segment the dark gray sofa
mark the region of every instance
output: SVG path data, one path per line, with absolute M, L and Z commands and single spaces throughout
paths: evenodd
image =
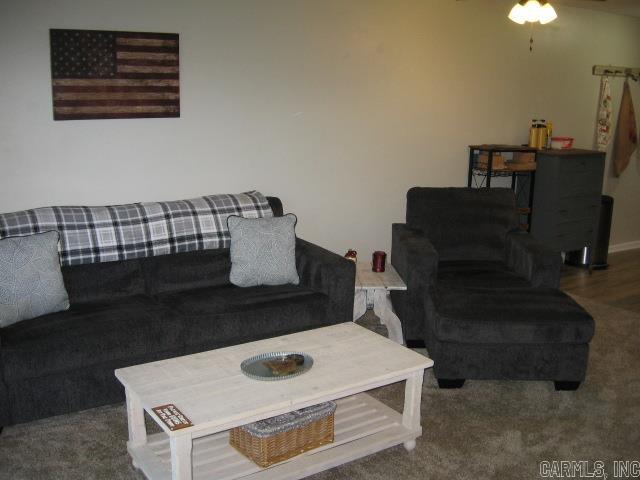
M 408 285 L 407 292 L 391 292 L 393 305 L 402 323 L 406 341 L 423 340 L 434 363 L 434 373 L 441 387 L 459 387 L 468 379 L 554 380 L 557 389 L 575 389 L 585 377 L 590 341 L 594 333 L 594 322 L 590 315 L 559 289 L 561 255 L 542 245 L 528 234 L 519 230 L 514 194 L 510 189 L 426 188 L 415 187 L 407 192 L 406 224 L 393 224 L 392 263 Z
M 352 262 L 299 238 L 296 244 L 296 262 L 300 280 L 300 285 L 268 286 L 241 288 L 229 284 L 230 261 L 228 249 L 206 250 L 121 261 L 62 267 L 71 306 L 69 310 L 19 322 L 0 330 L 0 427 L 124 400 L 124 391 L 112 372 L 118 368 L 348 321 L 352 320 L 355 270 Z M 282 203 L 272 196 L 269 201 L 275 215 L 282 215 Z

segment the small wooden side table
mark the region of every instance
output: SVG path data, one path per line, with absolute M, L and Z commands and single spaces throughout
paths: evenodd
M 389 338 L 398 343 L 404 345 L 401 322 L 393 310 L 390 295 L 390 290 L 406 290 L 407 286 L 391 264 L 386 264 L 385 272 L 377 273 L 372 271 L 372 264 L 368 262 L 356 262 L 356 274 L 354 308 L 353 321 L 359 319 L 367 310 L 372 308 L 382 324 L 386 326 L 389 332 Z

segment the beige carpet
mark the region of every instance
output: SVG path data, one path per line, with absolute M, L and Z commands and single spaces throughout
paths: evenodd
M 423 390 L 422 413 L 423 434 L 413 452 L 408 453 L 401 447 L 396 447 L 311 477 L 315 480 L 352 479 L 477 479 L 481 478 L 518 479 L 539 478 L 539 462 L 545 460 L 604 461 L 611 479 L 614 460 L 640 460 L 640 315 L 578 298 L 596 319 L 596 336 L 592 343 L 589 369 L 586 382 L 577 392 L 555 392 L 552 382 L 514 382 L 468 381 L 461 390 L 439 390 L 431 373 L 427 372 Z M 0 479 L 139 479 L 144 477 L 132 467 L 125 446 L 127 431 L 124 405 L 114 405 L 6 428 L 0 438 Z M 393 385 L 376 391 L 375 395 L 396 409 L 402 410 L 403 385 Z M 363 322 L 372 328 L 377 323 L 369 318 Z

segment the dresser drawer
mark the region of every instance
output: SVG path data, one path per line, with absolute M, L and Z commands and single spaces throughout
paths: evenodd
M 567 251 L 578 250 L 586 246 L 591 244 L 594 236 L 594 223 L 590 220 L 583 220 L 581 221 L 573 221 L 560 223 L 555 226 L 555 233 L 552 241 L 557 249 L 561 251 Z
M 563 223 L 569 221 L 585 220 L 596 221 L 599 210 L 599 205 L 594 203 L 567 201 L 564 202 L 560 201 L 557 210 L 550 212 L 554 223 Z
M 577 173 L 590 172 L 600 176 L 602 168 L 602 158 L 591 156 L 577 156 L 573 157 L 567 157 L 558 159 L 559 173 L 562 175 L 572 175 Z
M 560 176 L 558 187 L 560 199 L 575 196 L 585 196 L 591 194 L 598 196 L 601 194 L 602 186 L 602 176 L 592 171 L 585 170 L 578 172 L 568 173 Z

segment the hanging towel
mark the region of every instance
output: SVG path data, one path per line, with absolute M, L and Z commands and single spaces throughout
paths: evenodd
M 596 130 L 596 148 L 600 151 L 606 151 L 612 135 L 612 105 L 610 81 L 609 77 L 603 76 L 601 79 Z
M 632 154 L 637 147 L 638 139 L 636 122 L 634 109 L 629 86 L 628 79 L 624 82 L 623 93 L 619 114 L 613 154 L 613 163 L 615 176 L 620 176 L 629 163 Z

